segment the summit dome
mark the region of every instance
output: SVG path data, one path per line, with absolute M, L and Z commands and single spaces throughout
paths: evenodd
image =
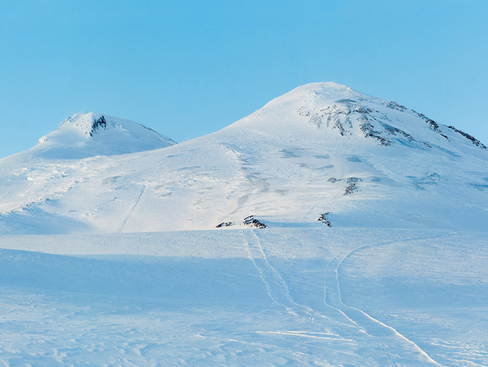
M 174 141 L 141 124 L 132 121 L 92 112 L 83 114 L 79 113 L 66 119 L 59 128 L 39 139 L 39 145 L 33 149 L 41 151 L 42 155 L 51 158 L 81 158 L 98 155 L 110 155 L 131 153 L 167 147 L 176 144 Z

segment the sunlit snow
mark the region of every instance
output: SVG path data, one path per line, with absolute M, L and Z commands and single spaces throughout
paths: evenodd
M 0 361 L 7 366 L 109 365 L 138 366 L 202 365 L 217 366 L 301 365 L 322 366 L 488 366 L 488 224 L 488 149 L 473 137 L 394 102 L 373 98 L 332 82 L 304 85 L 274 100 L 256 112 L 218 132 L 180 144 L 136 123 L 96 113 L 74 115 L 29 150 L 0 160 L 0 308 Z M 252 219 L 267 226 L 258 230 Z

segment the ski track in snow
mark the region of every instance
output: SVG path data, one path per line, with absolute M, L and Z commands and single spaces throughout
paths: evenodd
M 393 328 L 375 319 L 363 311 L 347 305 L 342 302 L 340 292 L 340 286 L 338 278 L 338 269 L 343 261 L 356 251 L 366 248 L 382 245 L 393 244 L 399 241 L 389 241 L 365 246 L 361 246 L 347 252 L 343 251 L 336 255 L 327 265 L 324 270 L 324 305 L 338 311 L 345 319 L 356 326 L 359 330 L 359 335 L 363 334 L 373 337 L 387 338 L 392 343 L 398 343 L 396 350 L 407 349 L 417 355 L 419 363 L 441 365 L 434 360 L 414 342 L 410 340 Z M 275 304 L 284 307 L 288 313 L 297 317 L 306 318 L 313 323 L 321 319 L 330 320 L 330 317 L 319 313 L 308 306 L 296 303 L 291 296 L 287 284 L 277 270 L 269 263 L 258 236 L 254 230 L 243 231 L 245 243 L 250 259 L 253 263 L 266 287 L 269 296 Z M 260 333 L 280 335 L 290 335 L 322 339 L 331 339 L 347 341 L 353 340 L 342 338 L 338 335 L 332 338 L 332 334 L 327 337 L 317 336 L 309 332 L 284 331 L 262 332 Z M 435 237 L 418 237 L 400 241 L 405 242 L 433 238 Z
M 421 341 L 431 355 L 445 365 L 476 365 L 474 361 L 486 362 L 483 331 L 478 335 L 479 343 L 464 339 L 460 332 L 471 331 L 462 325 L 455 337 L 443 337 L 435 327 L 428 335 L 418 324 L 433 321 L 414 316 L 398 326 L 411 340 L 384 322 L 374 319 L 358 308 L 342 303 L 339 270 L 351 263 L 359 274 L 369 265 L 356 256 L 361 250 L 383 246 L 410 248 L 409 242 L 423 246 L 436 241 L 445 242 L 443 233 L 432 236 L 409 233 L 379 242 L 378 236 L 352 231 L 351 238 L 371 244 L 363 246 L 348 244 L 341 231 L 324 230 L 309 235 L 307 231 L 282 230 L 271 233 L 267 230 L 246 230 L 204 231 L 190 235 L 186 233 L 94 236 L 80 239 L 76 236 L 52 236 L 31 241 L 32 237 L 2 239 L 0 263 L 1 296 L 0 301 L 0 364 L 22 365 L 80 365 L 90 361 L 96 365 L 210 365 L 240 366 L 244 365 L 355 366 L 418 366 L 439 365 L 414 342 Z M 487 252 L 479 251 L 480 257 L 465 255 L 481 268 Z M 455 248 L 460 256 L 466 254 L 465 247 Z M 195 299 L 206 301 L 201 306 L 195 305 Z M 345 241 L 339 244 L 330 242 L 341 238 Z M 472 275 L 487 278 L 475 270 Z M 186 249 L 192 248 L 193 257 L 189 256 Z M 131 255 L 118 256 L 132 249 Z
M 488 365 L 487 302 L 488 279 L 486 229 L 488 218 L 488 159 L 486 147 L 473 137 L 392 102 L 372 98 L 332 82 L 305 85 L 268 103 L 264 108 L 220 131 L 173 147 L 174 142 L 136 123 L 91 113 L 72 116 L 58 129 L 40 139 L 38 146 L 0 161 L 0 235 L 0 274 L 0 366 L 119 365 L 129 366 L 186 365 L 424 366 L 429 365 Z M 253 213 L 268 225 L 267 230 L 215 230 L 216 223 L 239 220 Z M 444 230 L 475 231 L 454 247 Z M 420 254 L 401 244 L 419 240 L 428 249 L 447 251 Z M 318 215 L 329 212 L 332 230 L 316 220 Z M 439 240 L 438 249 L 426 242 L 433 238 Z M 394 255 L 389 254 L 378 246 L 391 246 Z M 348 278 L 347 266 L 357 272 Z M 348 179 L 361 185 L 348 187 Z M 95 122 L 105 127 L 92 130 Z
M 124 230 L 127 223 L 130 218 L 134 212 L 140 201 L 147 187 L 147 185 L 144 185 L 134 205 L 126 217 L 117 231 L 117 233 L 124 233 Z
M 342 302 L 341 296 L 340 283 L 338 277 L 338 270 L 342 263 L 351 255 L 355 252 L 367 248 L 384 245 L 394 244 L 400 241 L 388 241 L 384 242 L 358 247 L 348 252 L 344 251 L 339 253 L 329 262 L 324 270 L 324 302 L 325 304 L 338 310 L 367 333 L 372 336 L 387 336 L 399 339 L 415 349 L 425 358 L 427 363 L 432 363 L 440 367 L 440 364 L 434 360 L 414 342 L 407 338 L 392 327 L 374 318 L 363 311 L 357 308 L 347 305 Z M 437 237 L 428 236 L 430 237 L 419 237 L 400 240 L 401 243 L 409 242 L 419 240 L 432 239 Z
M 330 322 L 330 317 L 320 313 L 308 306 L 295 302 L 291 296 L 287 285 L 279 273 L 269 262 L 263 249 L 259 238 L 253 230 L 243 231 L 244 242 L 248 252 L 249 258 L 252 262 L 257 270 L 267 290 L 269 296 L 274 303 L 285 308 L 288 313 L 292 315 L 316 324 L 321 325 L 321 321 Z M 316 338 L 313 332 L 281 331 L 268 332 L 269 334 L 292 335 L 304 337 Z M 335 334 L 327 333 L 328 337 L 326 339 L 338 340 L 348 342 L 353 340 L 341 337 Z M 323 336 L 317 339 L 325 339 Z
M 270 265 L 260 243 L 259 239 L 252 229 L 249 231 L 244 231 L 245 242 L 249 255 L 249 259 L 252 261 L 265 285 L 268 293 L 273 302 L 279 305 L 291 310 L 295 305 L 289 293 L 288 288 L 283 280 L 276 270 Z

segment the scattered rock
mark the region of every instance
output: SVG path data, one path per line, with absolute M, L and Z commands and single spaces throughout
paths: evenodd
M 388 133 L 388 134 L 393 135 L 402 135 L 406 138 L 407 138 L 409 142 L 416 141 L 411 135 L 407 133 L 400 129 L 394 127 L 385 123 L 382 123 L 382 125 Z
M 255 216 L 251 215 L 245 218 L 244 217 L 243 225 L 244 225 L 251 228 L 260 228 L 258 229 L 266 228 L 266 225 L 258 220 L 253 217 Z
M 369 137 L 374 139 L 378 141 L 382 146 L 388 146 L 392 144 L 392 142 L 391 141 L 386 139 L 381 136 L 381 132 L 374 130 L 374 126 L 369 122 L 365 122 L 360 125 L 360 128 L 363 133 L 365 137 Z
M 324 213 L 319 215 L 317 221 L 319 221 L 325 224 L 329 227 L 331 227 L 331 224 L 327 217 L 330 213 L 331 212 L 326 212 Z
M 322 125 L 326 125 L 329 128 L 338 130 L 341 136 L 351 135 L 352 129 L 352 123 L 349 117 L 353 114 L 365 115 L 378 111 L 374 111 L 370 108 L 359 105 L 351 104 L 357 102 L 352 100 L 346 104 L 332 105 L 322 109 L 313 111 L 309 111 L 303 108 L 298 109 L 298 115 L 309 117 L 309 123 L 316 125 L 319 129 Z M 343 102 L 347 100 L 342 100 Z
M 327 181 L 333 183 L 341 181 L 346 180 L 347 184 L 347 186 L 343 195 L 347 195 L 351 194 L 359 189 L 357 185 L 360 182 L 362 182 L 362 179 L 357 177 L 350 177 L 346 179 L 338 179 L 334 177 L 330 177 Z
M 362 179 L 355 177 L 351 177 L 347 179 L 347 183 L 348 185 L 345 190 L 345 193 L 342 195 L 348 195 L 358 190 L 357 183 L 362 181 Z
M 231 226 L 233 225 L 233 222 L 223 222 L 219 224 L 215 227 L 218 228 L 219 228 Z
M 105 129 L 106 129 L 106 125 L 107 126 L 105 117 L 103 115 L 99 118 L 94 120 L 92 123 L 90 134 L 91 138 L 95 132 L 101 127 Z
M 473 144 L 482 148 L 483 149 L 487 149 L 487 147 L 483 144 L 480 141 L 469 134 L 457 129 L 456 128 L 452 126 L 448 126 L 448 128 L 462 135 L 472 142 Z
M 250 228 L 256 228 L 260 229 L 267 228 L 267 226 L 262 222 L 256 219 L 255 219 L 253 215 L 252 215 L 245 217 L 243 221 L 241 223 L 231 222 L 222 222 L 216 226 L 216 228 L 220 228 L 232 226 L 244 226 Z
M 414 110 L 410 110 L 413 112 L 419 117 L 423 119 L 429 125 L 431 129 L 439 133 L 441 133 L 441 131 L 438 124 L 433 120 L 429 118 L 423 114 L 418 112 Z
M 433 120 L 428 118 L 426 120 L 427 125 L 428 124 L 429 124 L 431 128 L 435 131 L 440 133 L 441 131 L 438 124 Z
M 391 109 L 393 109 L 404 112 L 403 111 L 407 110 L 408 109 L 404 106 L 399 104 L 399 103 L 391 101 L 386 101 L 386 102 L 385 106 Z

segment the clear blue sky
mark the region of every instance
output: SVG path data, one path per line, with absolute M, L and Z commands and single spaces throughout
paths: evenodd
M 53 130 L 67 117 L 75 113 L 95 111 L 140 122 L 180 142 L 216 131 L 251 113 L 272 99 L 302 84 L 321 81 L 335 81 L 372 96 L 396 101 L 416 110 L 441 123 L 456 126 L 488 144 L 488 1 L 482 0 L 367 0 L 295 0 L 203 1 L 45 0 L 28 1 L 0 0 L 0 158 L 33 147 L 40 137 Z

